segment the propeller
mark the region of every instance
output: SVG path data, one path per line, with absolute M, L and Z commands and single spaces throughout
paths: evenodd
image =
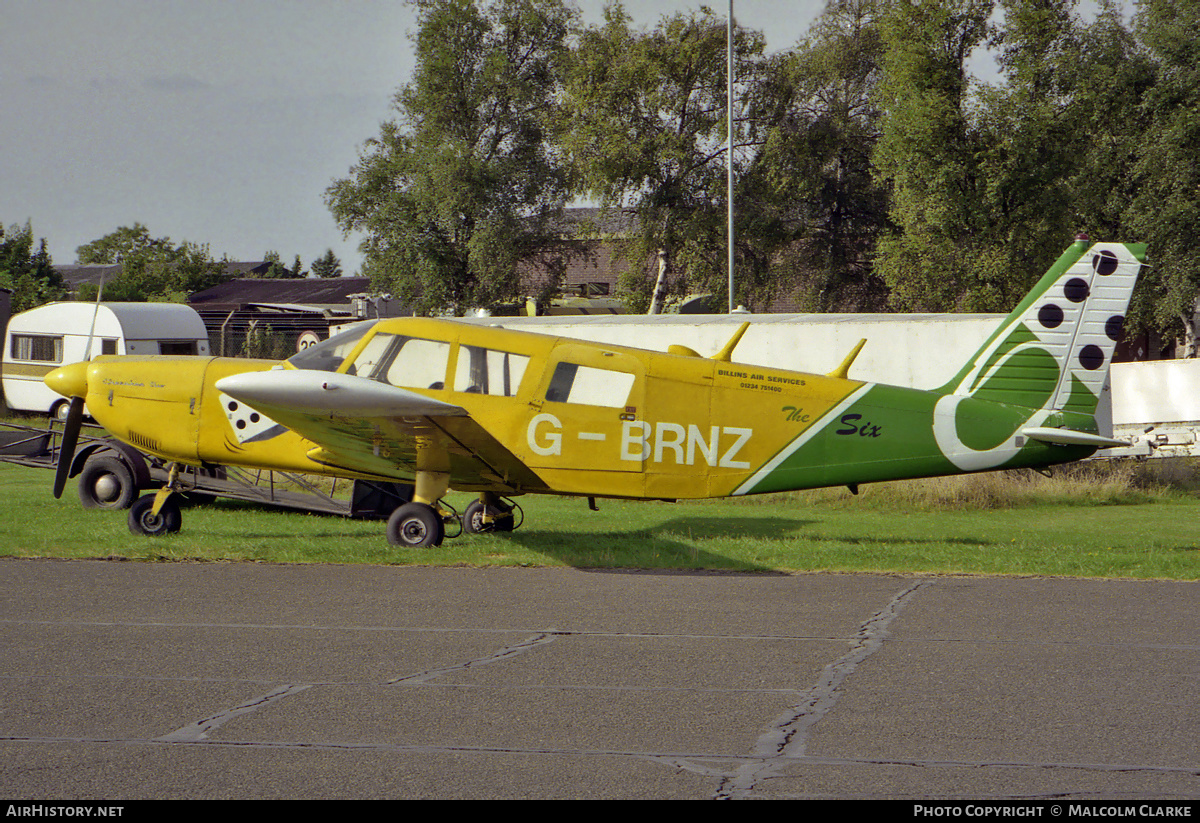
M 71 400 L 64 428 L 54 483 L 53 494 L 56 499 L 60 498 L 67 481 L 82 423 L 85 402 L 82 396 L 73 396 Z
M 103 272 L 100 277 L 91 326 L 85 351 L 86 357 L 85 361 L 57 369 L 44 378 L 44 382 L 56 392 L 71 399 L 61 442 L 53 489 L 53 497 L 60 499 L 69 475 L 82 424 L 87 388 L 87 365 L 92 357 L 92 349 L 98 315 L 103 293 L 104 277 Z

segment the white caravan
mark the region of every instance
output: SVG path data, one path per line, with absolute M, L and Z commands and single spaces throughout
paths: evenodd
M 10 409 L 66 416 L 67 402 L 42 382 L 43 376 L 61 365 L 87 360 L 102 354 L 140 355 L 209 355 L 209 343 L 205 326 L 199 315 L 187 305 L 163 303 L 107 303 L 59 302 L 45 305 L 13 316 L 8 323 L 0 365 L 5 403 Z

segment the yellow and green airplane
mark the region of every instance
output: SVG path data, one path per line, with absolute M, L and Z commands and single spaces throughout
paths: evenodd
M 128 514 L 134 533 L 159 534 L 180 528 L 178 466 L 229 465 L 412 483 L 412 499 L 395 510 L 388 523 L 388 540 L 404 548 L 438 545 L 453 514 L 440 502 L 449 489 L 479 494 L 462 516 L 466 532 L 512 530 L 516 496 L 536 493 L 598 498 L 665 499 L 709 498 L 880 481 L 1065 463 L 1122 443 L 1099 434 L 1094 415 L 1145 250 L 1141 245 L 1089 242 L 1081 236 L 947 385 L 929 391 L 858 381 L 847 375 L 858 348 L 834 372 L 823 376 L 734 362 L 732 354 L 745 326 L 712 358 L 678 345 L 663 353 L 431 318 L 394 318 L 359 325 L 281 363 L 229 358 L 104 356 L 58 369 L 46 377 L 46 384 L 72 400 L 54 492 L 62 494 L 85 401 L 90 414 L 117 439 L 174 464 L 165 488 L 138 500 Z

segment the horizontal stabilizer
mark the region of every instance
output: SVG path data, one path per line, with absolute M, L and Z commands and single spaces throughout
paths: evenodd
M 272 370 L 231 375 L 216 382 L 216 387 L 233 398 L 270 414 L 272 410 L 280 409 L 303 413 L 332 414 L 342 417 L 366 417 L 463 416 L 467 414 L 461 407 L 367 378 L 316 370 Z
M 1123 447 L 1128 446 L 1128 442 L 1116 440 L 1095 434 L 1068 429 L 1047 427 L 1030 427 L 1022 429 L 1021 433 L 1027 437 L 1043 442 L 1059 445 L 1075 445 L 1092 446 L 1099 449 Z

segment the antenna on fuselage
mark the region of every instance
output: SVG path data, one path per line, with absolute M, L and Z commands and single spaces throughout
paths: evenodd
M 839 366 L 833 371 L 827 374 L 828 377 L 842 379 L 848 379 L 848 371 L 867 341 L 864 337 L 850 352 Z
M 733 351 L 749 327 L 750 322 L 744 322 L 734 334 L 726 345 L 717 353 L 710 358 L 716 361 L 730 362 Z

